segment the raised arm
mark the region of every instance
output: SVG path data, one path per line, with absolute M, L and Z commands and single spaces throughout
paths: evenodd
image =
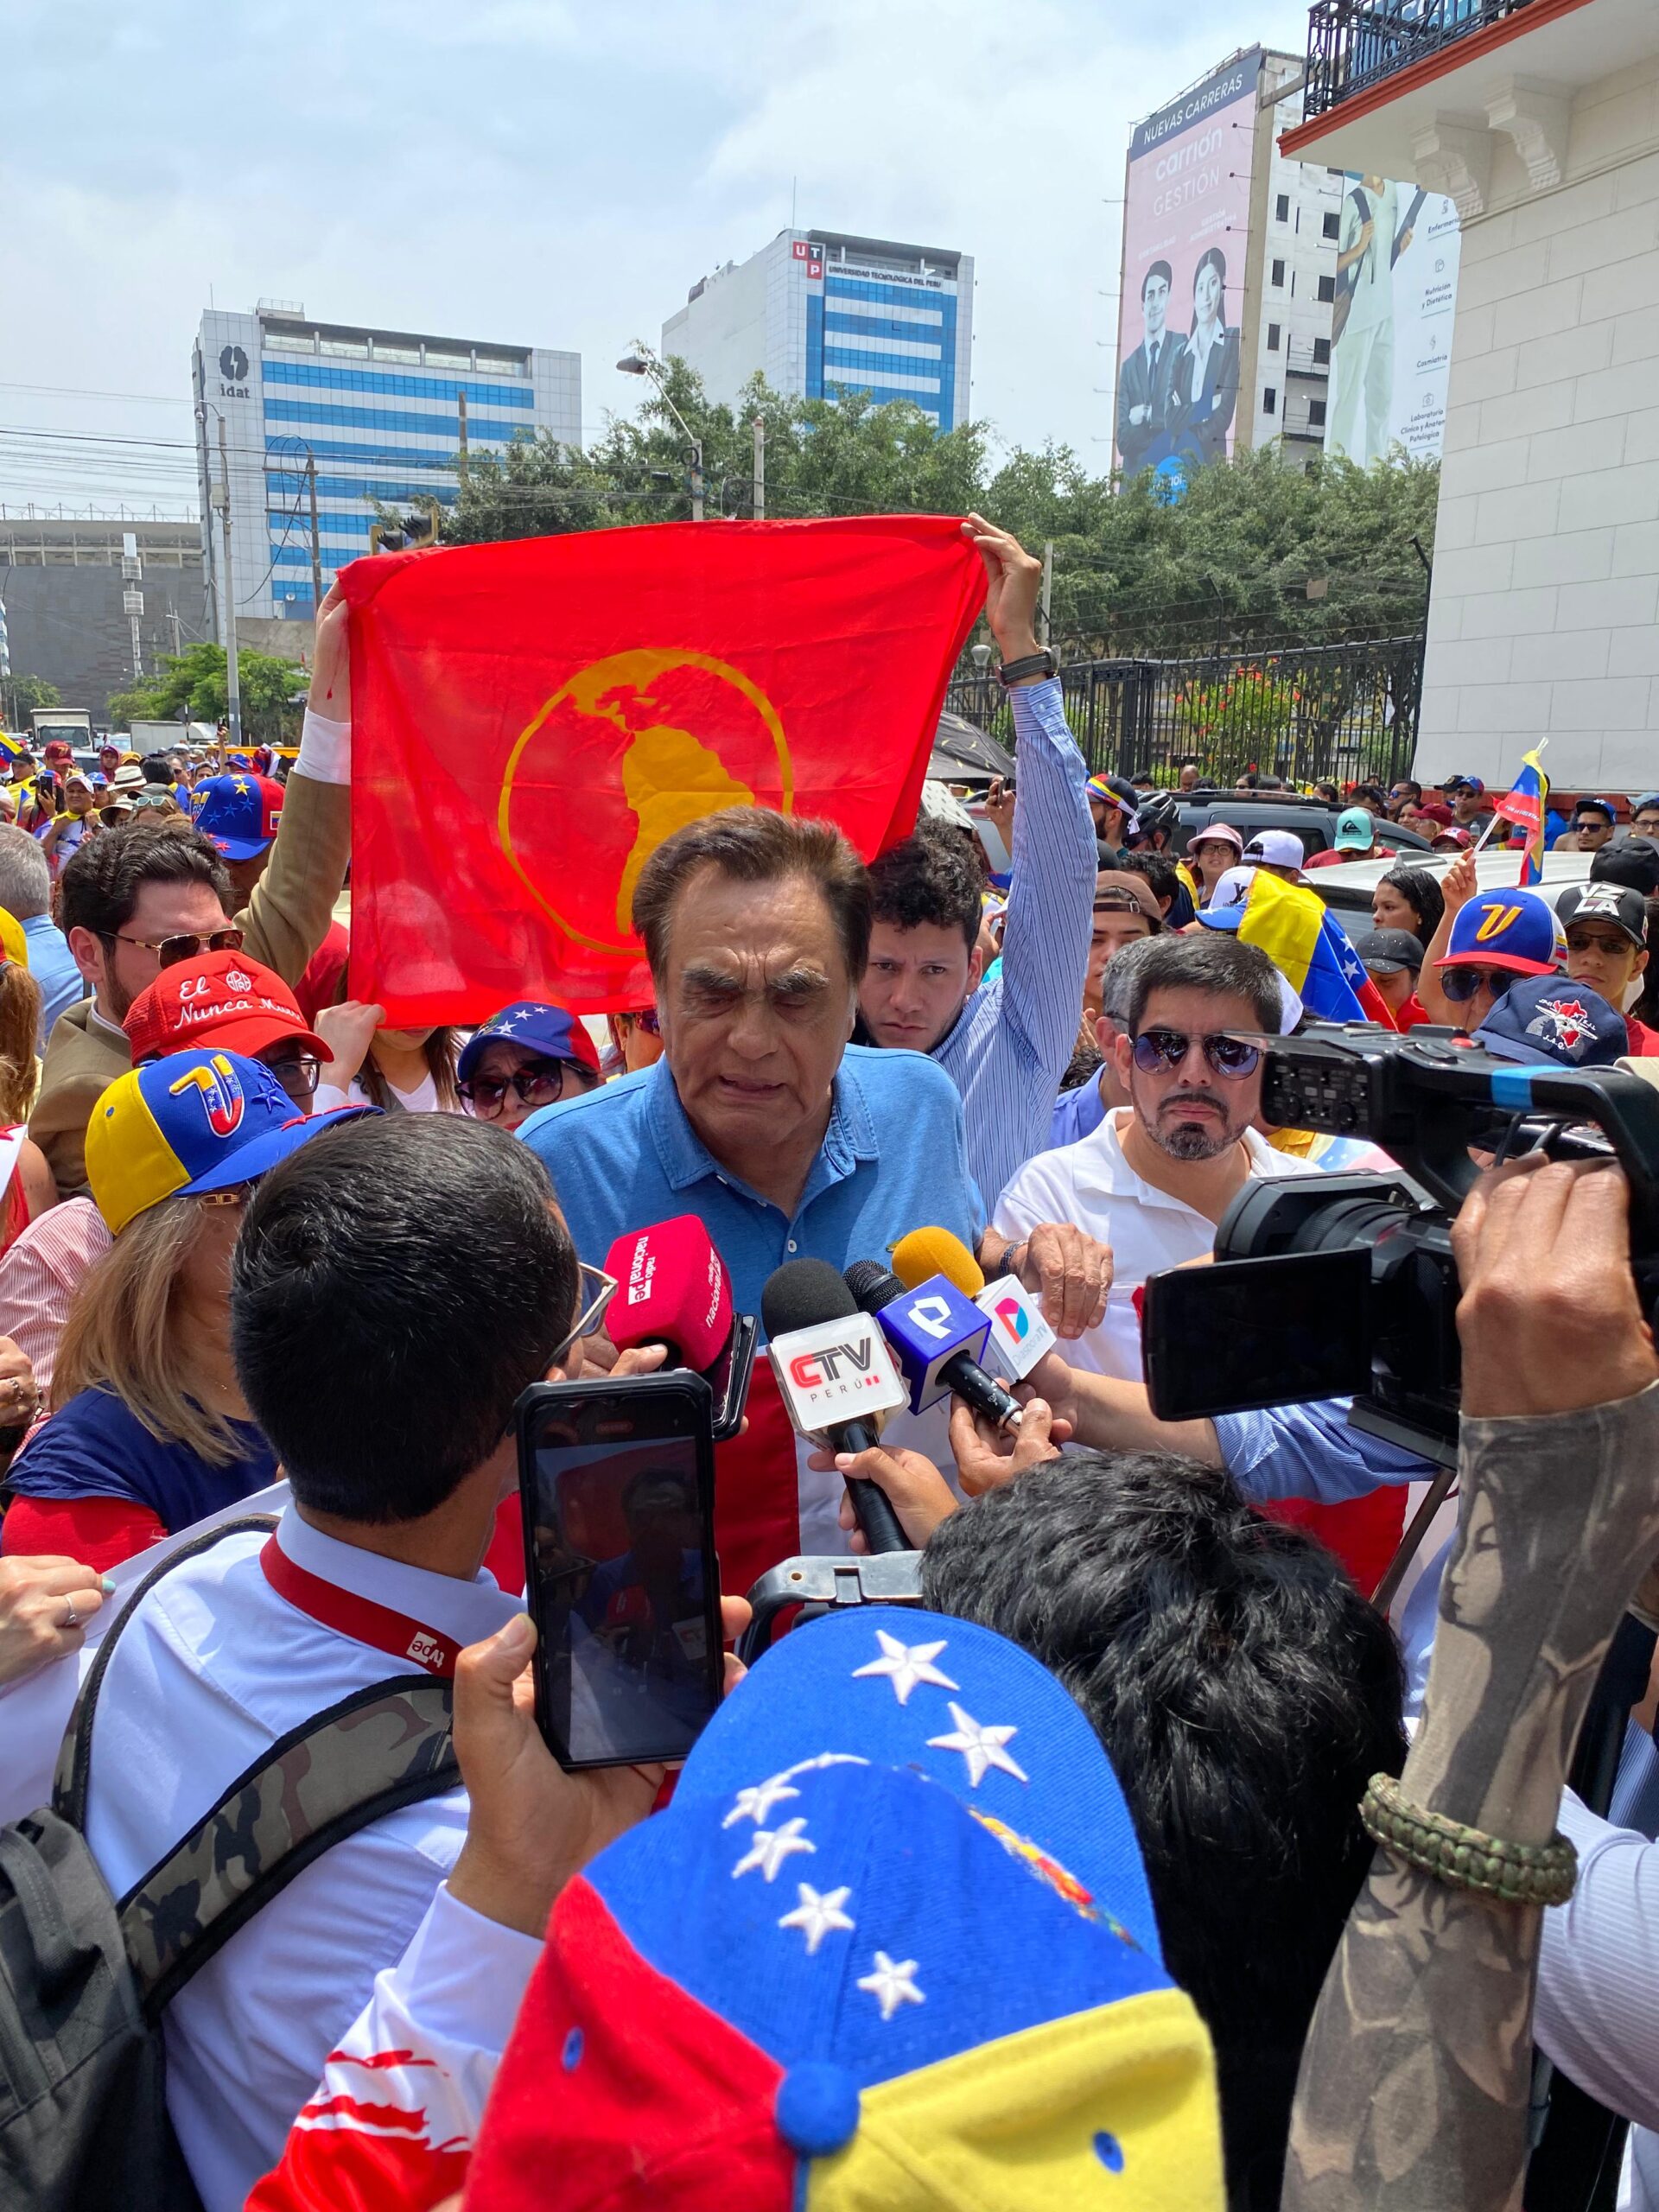
M 1423 1721 L 1398 1786 L 1406 1812 L 1413 1808 L 1501 1840 L 1510 1862 L 1550 1843 L 1574 1742 L 1611 1636 L 1659 1538 L 1659 1369 L 1630 1275 L 1626 1186 L 1615 1172 L 1529 1163 L 1472 1193 L 1455 1230 L 1465 1366 L 1459 1539 L 1444 1579 Z M 1380 1847 L 1329 1971 L 1302 2057 L 1282 2203 L 1285 2212 L 1492 2212 L 1519 2205 L 1524 2175 L 1533 1995 L 1542 1916 L 1539 1904 L 1508 1902 L 1421 1871 L 1404 1850 Z

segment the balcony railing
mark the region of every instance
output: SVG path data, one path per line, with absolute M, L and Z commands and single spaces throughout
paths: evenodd
M 1281 434 L 1287 441 L 1322 444 L 1325 436 L 1325 426 L 1323 414 L 1316 416 L 1310 406 L 1299 408 L 1286 406 L 1281 417 Z
M 1316 0 L 1311 11 L 1303 116 L 1309 119 L 1329 111 L 1414 62 L 1525 7 L 1529 0 Z
M 1325 352 L 1322 357 L 1317 350 L 1315 341 L 1292 341 L 1287 345 L 1286 359 L 1287 373 L 1292 375 L 1327 380 L 1331 373 L 1329 341 L 1325 341 Z

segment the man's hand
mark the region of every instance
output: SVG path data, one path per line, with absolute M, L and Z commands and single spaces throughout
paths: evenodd
M 1012 535 L 995 527 L 972 512 L 962 526 L 963 536 L 972 543 L 984 562 L 988 581 L 985 614 L 1004 663 L 1032 656 L 1040 650 L 1035 632 L 1035 618 L 1042 575 L 1041 562 L 1027 553 Z
M 663 1765 L 637 1765 L 566 1773 L 556 1762 L 536 1728 L 531 1662 L 536 1644 L 536 1626 L 520 1613 L 493 1637 L 460 1653 L 454 1681 L 454 1741 L 471 1805 L 466 1841 L 448 1883 L 451 1894 L 481 1916 L 539 1939 L 552 1906 L 562 1888 L 612 1840 L 647 1815 L 667 1770 Z M 739 1636 L 751 1615 L 745 1599 L 721 1598 L 722 1627 L 728 1638 Z M 728 1654 L 725 1675 L 728 1692 L 744 1669 Z
M 1110 1247 L 1089 1237 L 1071 1224 L 1045 1224 L 1035 1226 L 1014 1250 L 1022 1287 L 1040 1297 L 1043 1317 L 1062 1339 L 1076 1339 L 1103 1321 L 1115 1268 Z
M 1500 1168 L 1470 1192 L 1452 1230 L 1452 1243 L 1462 1287 L 1457 1320 L 1463 1347 L 1462 1411 L 1471 1416 L 1536 1415 L 1576 1410 L 1632 1397 L 1659 1378 L 1659 1362 L 1638 1301 L 1630 1267 L 1627 1184 L 1621 1171 L 1596 1163 L 1549 1162 L 1530 1158 Z
M 1134 427 L 1140 427 L 1149 418 L 1150 406 L 1143 402 L 1131 406 L 1128 416 L 1129 423 Z
M 1359 255 L 1369 250 L 1375 233 L 1374 221 L 1368 217 L 1361 225 L 1355 241 L 1356 251 Z
M 1069 1424 L 1056 1420 L 1049 1405 L 1039 1396 L 1025 1397 L 1020 1427 L 1012 1436 L 995 1427 L 959 1399 L 953 1401 L 949 1429 L 950 1446 L 963 1489 L 971 1497 L 1006 1485 L 1036 1465 L 1058 1457 L 1058 1444 L 1069 1433 Z
M 359 1073 L 369 1052 L 374 1033 L 385 1020 L 385 1009 L 378 1005 L 349 1000 L 320 1009 L 314 1025 L 316 1033 L 328 1047 L 330 1060 L 321 1074 L 322 1082 L 343 1090 Z
M 987 794 L 985 804 L 987 816 L 997 830 L 1006 848 L 1012 851 L 1012 839 L 1016 799 L 1014 791 L 1006 787 L 1002 778 L 994 779 Z
M 113 1586 L 96 1572 L 64 1556 L 0 1558 L 0 1684 L 11 1681 L 80 1647 L 85 1639 L 84 1623 L 97 1612 Z
M 348 626 L 349 610 L 337 578 L 323 599 L 316 618 L 312 676 L 307 702 L 311 710 L 335 721 L 349 721 L 351 715 Z
M 1460 852 L 1439 879 L 1446 915 L 1450 918 L 1478 893 L 1478 887 L 1476 861 L 1471 848 Z
M 878 1446 L 856 1454 L 817 1450 L 809 1456 L 808 1465 L 821 1472 L 837 1471 L 845 1478 L 874 1482 L 889 1497 L 906 1537 L 913 1548 L 921 1548 L 939 1522 L 958 1510 L 957 1502 L 933 1462 L 913 1450 Z M 851 1497 L 843 1492 L 839 1516 L 840 1527 L 851 1534 L 850 1548 L 859 1554 L 868 1554 L 868 1544 L 858 1527 Z

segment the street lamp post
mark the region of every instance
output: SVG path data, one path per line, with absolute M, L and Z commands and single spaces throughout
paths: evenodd
M 622 357 L 615 365 L 620 372 L 651 378 L 663 402 L 689 442 L 692 461 L 691 487 L 692 519 L 699 523 L 705 518 L 703 495 L 703 449 L 702 441 L 693 434 L 668 393 L 665 368 L 647 346 L 639 342 L 634 351 Z

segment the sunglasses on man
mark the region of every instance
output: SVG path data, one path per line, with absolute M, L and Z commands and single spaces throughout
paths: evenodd
M 1214 1073 L 1228 1080 L 1243 1080 L 1254 1072 L 1261 1060 L 1261 1048 L 1224 1033 L 1193 1037 L 1173 1029 L 1156 1027 L 1144 1030 L 1133 1039 L 1132 1053 L 1137 1068 L 1149 1075 L 1181 1067 L 1195 1046 L 1202 1048 L 1203 1058 Z
M 211 952 L 237 951 L 244 948 L 244 931 L 238 927 L 226 927 L 207 934 L 181 933 L 157 939 L 139 938 L 119 931 L 95 931 L 105 944 L 123 943 L 156 953 L 162 969 Z
M 1439 977 L 1440 988 L 1446 999 L 1452 1003 L 1462 1004 L 1472 1001 L 1484 988 L 1490 989 L 1494 997 L 1503 996 L 1520 978 L 1514 972 L 1470 966 L 1440 970 Z

